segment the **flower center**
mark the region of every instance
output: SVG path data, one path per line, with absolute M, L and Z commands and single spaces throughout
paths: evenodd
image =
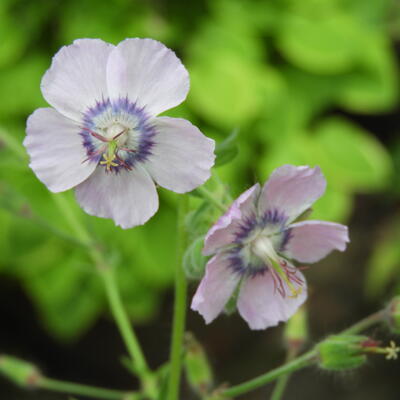
M 135 104 L 125 98 L 112 102 L 108 99 L 97 103 L 95 107 L 90 108 L 84 115 L 83 124 L 81 134 L 87 154 L 86 161 L 96 163 L 100 166 L 104 166 L 107 172 L 112 172 L 117 173 L 122 169 L 131 170 L 137 162 L 144 162 L 151 154 L 152 145 L 154 145 L 153 138 L 156 132 L 150 124 L 147 116 L 142 108 L 138 108 Z
M 119 123 L 115 123 L 110 126 L 106 128 L 104 137 L 110 140 L 115 140 L 118 146 L 123 146 L 127 141 L 130 134 L 130 128 L 123 125 Z
M 302 292 L 301 281 L 296 275 L 296 269 L 288 265 L 285 259 L 279 257 L 274 248 L 272 242 L 269 237 L 259 234 L 250 244 L 250 251 L 257 257 L 269 266 L 274 280 L 275 289 L 279 291 L 284 298 L 286 292 L 284 282 L 292 294 L 288 297 L 296 298 Z M 295 284 L 300 285 L 296 290 Z

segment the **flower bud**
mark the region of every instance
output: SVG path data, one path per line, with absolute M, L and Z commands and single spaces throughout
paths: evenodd
M 400 334 L 400 296 L 395 296 L 389 304 L 387 308 L 388 320 L 389 326 L 393 332 L 393 333 L 398 334 Z
M 202 249 L 204 245 L 204 237 L 202 236 L 194 240 L 192 244 L 188 247 L 184 255 L 183 262 L 183 266 L 186 276 L 190 279 L 200 279 L 204 274 L 205 266 L 208 259 L 202 255 Z
M 34 365 L 14 357 L 5 355 L 0 355 L 0 373 L 4 374 L 7 377 L 12 381 L 17 384 L 26 387 L 34 387 L 38 381 L 41 377 L 41 373 Z
M 319 364 L 322 369 L 334 371 L 346 370 L 358 368 L 364 364 L 367 358 L 364 352 L 363 344 L 368 341 L 368 338 L 364 336 L 354 335 L 332 335 L 319 344 L 318 343 L 319 359 Z
M 212 384 L 212 372 L 206 355 L 201 345 L 200 344 L 191 333 L 186 333 L 185 340 L 186 356 L 185 354 L 184 366 L 188 382 L 195 392 L 201 395 L 207 394 Z
M 289 350 L 292 350 L 296 352 L 301 348 L 306 341 L 308 337 L 307 315 L 305 307 L 303 306 L 289 319 L 285 326 L 284 331 L 284 338 Z

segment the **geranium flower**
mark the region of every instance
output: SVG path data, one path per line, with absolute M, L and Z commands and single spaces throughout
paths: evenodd
M 190 191 L 202 184 L 209 178 L 214 159 L 214 141 L 206 137 L 186 119 L 156 117 L 159 113 L 176 106 L 185 99 L 189 89 L 189 80 L 187 71 L 175 54 L 159 42 L 149 39 L 127 39 L 115 46 L 98 39 L 81 39 L 60 49 L 53 59 L 51 66 L 42 79 L 41 88 L 44 97 L 53 108 L 42 108 L 35 111 L 27 120 L 27 136 L 24 143 L 30 156 L 30 166 L 41 181 L 53 192 L 61 192 L 75 187 L 77 201 L 88 214 L 113 219 L 117 225 L 126 228 L 145 223 L 158 210 L 158 197 L 154 181 L 161 186 L 179 193 Z
M 307 297 L 306 281 L 302 273 L 289 260 L 294 259 L 302 263 L 313 263 L 323 258 L 334 249 L 344 251 L 349 240 L 347 227 L 341 224 L 319 221 L 293 222 L 317 200 L 325 192 L 326 182 L 319 168 L 315 167 L 285 165 L 275 170 L 262 189 L 256 184 L 241 195 L 209 231 L 205 238 L 204 255 L 214 255 L 207 264 L 206 273 L 199 286 L 193 299 L 191 307 L 202 315 L 208 324 L 219 315 L 234 292 L 238 289 L 237 306 L 239 312 L 252 329 L 266 329 L 290 318 Z

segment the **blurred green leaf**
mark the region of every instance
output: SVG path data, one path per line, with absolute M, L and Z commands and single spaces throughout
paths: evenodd
M 399 83 L 398 79 L 397 66 L 389 44 L 385 37 L 377 36 L 370 36 L 368 43 L 363 48 L 363 57 L 358 68 L 343 77 L 343 82 L 341 92 L 338 98 L 339 104 L 352 111 L 364 113 L 385 111 L 393 107 L 399 96 Z
M 93 322 L 102 308 L 103 288 L 95 277 L 95 273 L 83 265 L 80 257 L 76 254 L 69 256 L 65 254 L 49 260 L 49 245 L 35 253 L 26 254 L 24 258 L 31 268 L 40 269 L 40 273 L 32 274 L 25 282 L 25 287 L 34 299 L 42 314 L 46 326 L 61 339 L 67 340 L 74 338 L 87 329 Z M 38 267 L 32 266 L 33 261 Z M 48 259 L 43 259 L 44 255 Z M 36 261 L 32 260 L 37 257 Z
M 317 142 L 322 156 L 319 163 L 328 177 L 330 184 L 349 190 L 367 192 L 383 188 L 389 182 L 388 180 L 393 168 L 391 160 L 387 151 L 371 134 L 352 123 L 342 118 L 336 117 L 332 117 L 324 120 L 316 127 L 315 132 Z
M 284 55 L 295 65 L 307 71 L 318 74 L 335 74 L 347 71 L 354 65 L 359 57 L 360 52 L 364 43 L 362 35 L 358 28 L 355 21 L 350 16 L 337 12 L 326 15 L 322 15 L 306 16 L 293 13 L 284 16 L 278 38 L 278 45 Z
M 375 298 L 383 294 L 391 282 L 398 282 L 398 275 L 400 267 L 400 219 L 397 215 L 393 220 L 387 223 L 385 227 L 381 230 L 381 234 L 378 241 L 375 245 L 372 255 L 368 263 L 367 274 L 365 280 L 365 291 L 367 296 L 371 298 Z

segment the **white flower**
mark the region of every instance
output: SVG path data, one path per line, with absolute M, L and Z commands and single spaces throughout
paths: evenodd
M 27 136 L 24 142 L 31 159 L 30 166 L 40 180 L 53 192 L 61 192 L 75 187 L 77 201 L 88 214 L 111 219 L 118 225 L 127 228 L 142 224 L 154 215 L 158 208 L 158 197 L 154 181 L 161 186 L 179 193 L 189 192 L 210 178 L 210 170 L 214 162 L 214 141 L 206 137 L 187 120 L 167 117 L 155 117 L 159 113 L 176 106 L 185 99 L 189 89 L 189 79 L 187 71 L 173 52 L 154 39 L 127 39 L 115 46 L 98 39 L 81 39 L 68 46 L 63 47 L 54 57 L 50 68 L 43 77 L 41 87 L 43 95 L 52 108 L 42 108 L 35 111 L 27 120 Z

